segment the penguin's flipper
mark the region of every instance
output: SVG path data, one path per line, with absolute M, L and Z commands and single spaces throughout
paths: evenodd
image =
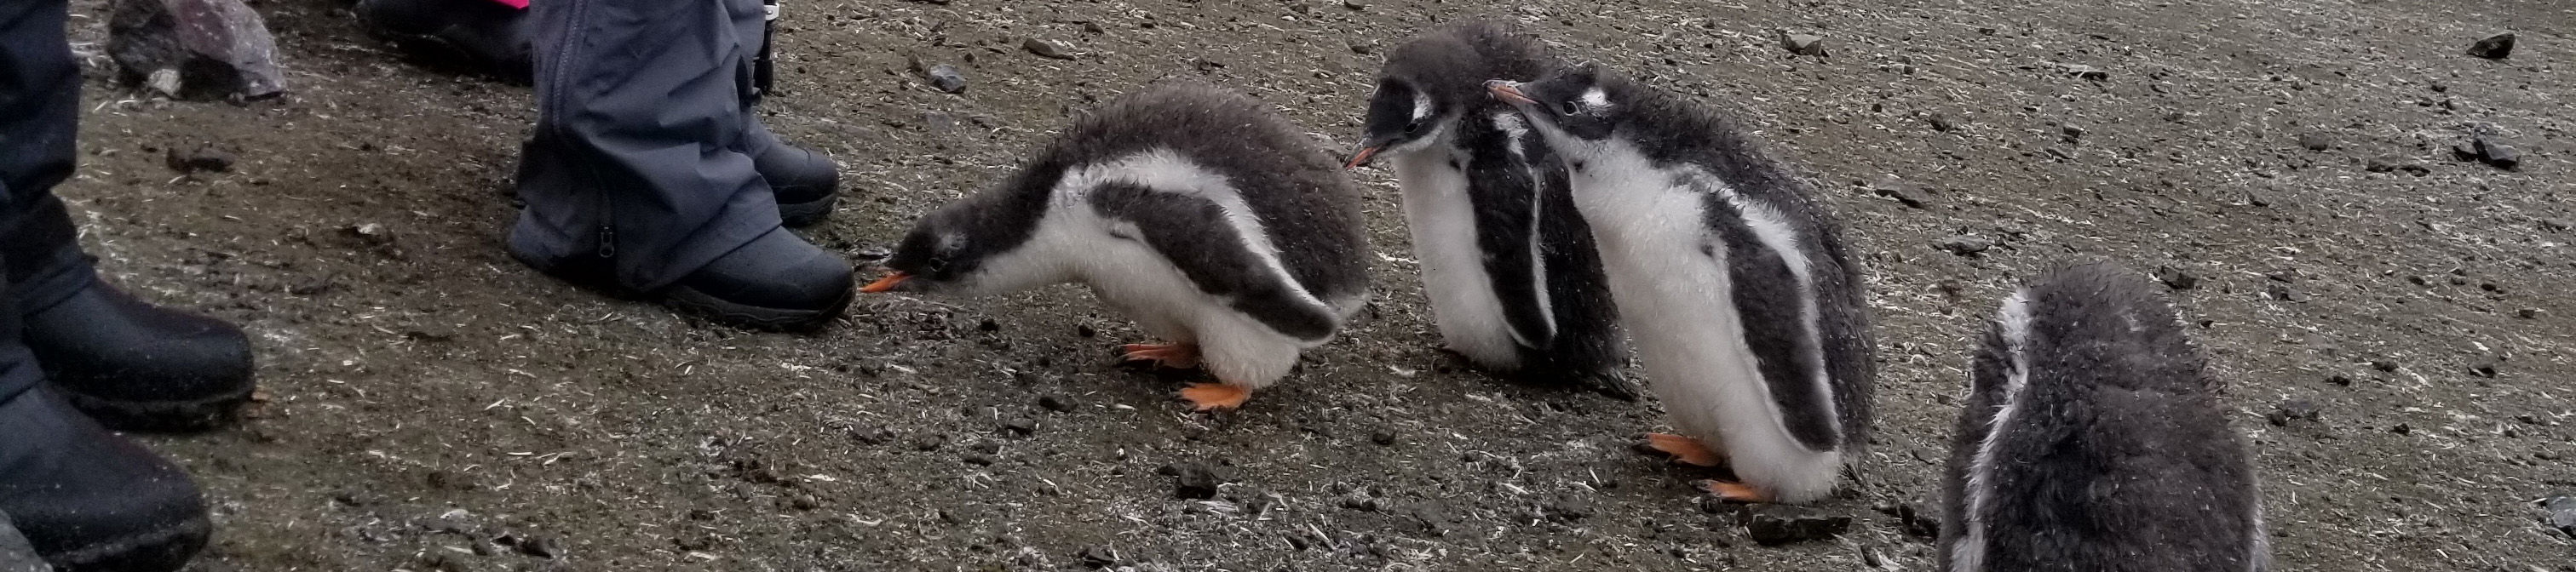
M 1183 399 L 1190 402 L 1194 411 L 1230 410 L 1241 407 L 1250 397 L 1251 390 L 1243 386 L 1224 383 L 1197 383 L 1184 388 L 1179 393 Z
M 1251 213 L 1234 213 L 1214 198 L 1234 191 L 1195 189 L 1185 193 L 1162 190 L 1124 181 L 1109 181 L 1092 188 L 1089 198 L 1095 210 L 1112 224 L 1112 237 L 1141 242 L 1171 263 L 1202 294 L 1227 301 L 1227 305 L 1281 334 L 1301 340 L 1326 340 L 1339 327 L 1339 314 L 1290 276 L 1284 267 L 1292 253 L 1276 252 L 1276 244 Z
M 1707 480 L 1699 483 L 1701 488 L 1727 501 L 1752 504 L 1757 503 L 1767 503 L 1771 501 L 1771 496 L 1751 486 L 1738 482 Z
M 1129 344 L 1122 346 L 1123 359 L 1130 362 L 1150 362 L 1162 367 L 1177 369 L 1195 369 L 1199 367 L 1198 349 L 1195 345 L 1180 343 L 1170 344 Z
M 1639 400 L 1644 394 L 1644 390 L 1624 375 L 1614 371 L 1596 373 L 1587 377 L 1596 391 L 1611 398 L 1633 402 Z
M 1649 433 L 1644 436 L 1650 448 L 1671 456 L 1674 461 L 1683 464 L 1702 467 L 1715 467 L 1725 463 L 1725 457 L 1694 438 L 1679 435 L 1660 433 Z
M 1526 348 L 1552 348 L 1557 331 L 1550 298 L 1549 271 L 1544 260 L 1540 220 L 1539 183 L 1532 170 L 1508 164 L 1490 165 L 1480 164 L 1494 159 L 1478 158 L 1479 163 L 1466 170 L 1470 191 L 1468 198 L 1474 213 L 1478 251 L 1484 254 L 1484 269 L 1501 307 L 1502 316 L 1514 339 Z M 1491 135 L 1502 139 L 1510 133 L 1495 131 Z M 1481 146 L 1479 141 L 1468 141 L 1468 146 Z

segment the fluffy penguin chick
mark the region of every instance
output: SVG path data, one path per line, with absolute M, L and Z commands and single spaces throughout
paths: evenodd
M 1355 168 L 1379 157 L 1392 159 L 1426 294 L 1447 346 L 1486 369 L 1550 378 L 1590 379 L 1611 395 L 1633 399 L 1636 390 L 1616 373 L 1627 355 L 1589 229 L 1573 207 L 1562 163 L 1516 111 L 1487 95 L 1483 82 L 1496 78 L 1529 80 L 1561 65 L 1537 38 L 1501 22 L 1469 21 L 1433 30 L 1391 51 L 1368 109 L 1364 139 L 1349 165 Z
M 1203 364 L 1222 384 L 1196 384 L 1181 393 L 1199 409 L 1232 408 L 1289 372 L 1303 349 L 1322 344 L 1366 301 L 1366 248 L 1358 188 L 1328 152 L 1251 97 L 1200 84 L 1171 82 L 1122 97 L 1079 119 L 1001 183 L 930 213 L 916 224 L 885 264 L 893 272 L 862 290 L 991 295 L 1055 283 L 1076 281 L 1168 343 L 1127 345 L 1128 357 L 1186 369 Z
M 1728 463 L 1743 483 L 1711 482 L 1708 489 L 1731 500 L 1803 503 L 1829 495 L 1867 441 L 1874 366 L 1858 268 L 1848 257 L 1837 225 L 1809 187 L 1724 118 L 1592 64 L 1527 83 L 1490 81 L 1492 95 L 1513 104 L 1557 152 L 1568 168 L 1575 205 L 1592 226 L 1615 299 L 1656 392 L 1681 435 L 1649 435 L 1650 442 L 1689 464 Z
M 2141 275 L 2107 263 L 2061 269 L 2007 298 L 1972 360 L 1970 392 L 1960 417 L 1944 484 L 1947 510 L 1938 546 L 1944 572 L 2074 570 L 2108 572 L 2239 572 L 2269 568 L 2254 473 L 2246 450 L 2217 403 L 2218 384 L 2187 338 L 2177 313 Z

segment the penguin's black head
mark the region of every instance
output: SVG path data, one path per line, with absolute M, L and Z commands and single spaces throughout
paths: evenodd
M 1404 77 L 1388 76 L 1380 79 L 1375 93 L 1370 100 L 1362 142 L 1345 167 L 1354 168 L 1368 164 L 1371 159 L 1380 154 L 1409 151 L 1436 140 L 1436 136 L 1457 120 L 1459 103 L 1436 91 L 1419 87 L 1419 82 Z
M 1486 83 L 1493 96 L 1513 105 L 1549 138 L 1552 146 L 1580 149 L 1587 146 L 1566 144 L 1589 142 L 1596 145 L 1607 140 L 1630 114 L 1629 100 L 1634 87 L 1595 64 L 1587 64 L 1560 71 L 1530 82 L 1490 81 Z
M 883 278 L 862 287 L 863 292 L 897 291 L 935 293 L 972 289 L 996 249 L 992 240 L 977 240 L 977 226 L 980 221 L 972 208 L 961 208 L 964 202 L 934 211 L 921 219 L 897 246 L 883 266 L 891 272 Z

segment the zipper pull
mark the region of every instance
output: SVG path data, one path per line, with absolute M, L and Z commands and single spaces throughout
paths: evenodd
M 601 258 L 613 258 L 616 252 L 616 238 L 613 226 L 603 225 L 600 229 L 599 245 L 597 251 L 597 256 Z

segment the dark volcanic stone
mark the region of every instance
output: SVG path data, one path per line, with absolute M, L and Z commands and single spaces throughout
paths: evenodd
M 1005 433 L 1015 436 L 1030 436 L 1037 430 L 1037 422 L 1027 419 L 1014 419 L 1004 422 L 1001 427 Z
M 1769 546 L 1828 539 L 1838 536 L 1848 529 L 1853 520 L 1851 516 L 1831 514 L 1813 509 L 1786 505 L 1767 504 L 1747 508 L 1740 518 L 1752 540 L 1762 545 Z
M 1391 446 L 1397 443 L 1398 439 L 1394 433 L 1387 431 L 1377 431 L 1372 434 L 1371 439 L 1375 444 L 1383 446 Z
M 2369 159 L 2364 166 L 2368 172 L 2380 173 L 2401 172 L 2418 176 L 2423 176 L 2429 174 L 2430 170 L 2414 160 L 2399 155 L 2384 155 Z
M 1943 113 L 1934 113 L 1927 118 L 1927 122 L 1934 130 L 1942 132 L 1950 132 L 1955 130 L 1958 126 L 1954 120 L 1948 115 Z
M 1175 479 L 1175 496 L 1184 499 L 1210 499 L 1215 497 L 1222 481 L 1209 466 L 1203 463 L 1193 461 L 1180 463 L 1169 466 L 1170 473 Z
M 922 71 L 932 87 L 946 93 L 961 93 L 967 89 L 967 80 L 957 68 L 948 64 L 936 64 Z
M 1105 547 L 1091 547 L 1080 552 L 1077 557 L 1084 565 L 1093 568 L 1106 568 L 1118 562 L 1115 552 Z
M 2335 145 L 2333 138 L 2325 133 L 2312 131 L 2299 134 L 2298 141 L 2302 148 L 2314 151 L 2324 151 L 2332 149 Z
M 2561 494 L 2547 498 L 2541 502 L 2544 524 L 2564 534 L 2576 538 L 2576 495 Z
M 214 148 L 201 148 L 191 151 L 183 152 L 176 148 L 171 148 L 166 152 L 165 163 L 170 169 L 182 173 L 192 173 L 204 171 L 223 172 L 229 171 L 237 159 L 231 154 Z
M 2199 281 L 2198 277 L 2171 267 L 2160 267 L 2155 274 L 2155 278 L 2160 282 L 2175 290 L 2187 290 L 2195 288 Z
M 1888 174 L 1870 185 L 1873 192 L 1879 196 L 1891 198 L 1910 208 L 1926 208 L 1928 201 L 1923 187 Z
M 194 99 L 217 99 L 235 96 L 252 99 L 273 96 L 285 91 L 282 71 L 276 66 L 276 45 L 261 16 L 239 0 L 115 0 L 111 8 L 107 54 L 123 69 L 122 78 L 170 96 Z
M 1989 250 L 1995 245 L 1991 239 L 1975 235 L 1957 235 L 1937 241 L 1934 245 L 1940 249 L 1961 256 L 1973 256 Z
M 2313 400 L 2305 398 L 2292 398 L 2278 404 L 2274 410 L 2266 415 L 2267 421 L 2276 426 L 2286 426 L 2296 421 L 2316 422 L 2321 420 L 2321 413 L 2319 407 Z
M 530 536 L 519 540 L 517 544 L 518 550 L 527 555 L 550 559 L 555 558 L 563 554 L 561 547 L 556 540 L 548 536 Z
M 1039 406 L 1048 410 L 1059 412 L 1069 412 L 1074 410 L 1074 405 L 1065 398 L 1051 394 L 1040 396 L 1037 402 Z
M 1793 54 L 1807 56 L 1822 56 L 1826 55 L 1823 37 L 1809 34 L 1792 34 L 1783 32 L 1782 41 L 1784 48 Z
M 2514 33 L 2506 32 L 2478 40 L 2467 51 L 2468 55 L 2489 59 L 2503 59 L 2509 57 L 2516 43 L 2516 37 Z
M 1057 42 L 1036 38 L 1029 38 L 1023 41 L 1023 48 L 1033 54 L 1043 57 L 1054 59 L 1075 59 L 1075 54 Z

